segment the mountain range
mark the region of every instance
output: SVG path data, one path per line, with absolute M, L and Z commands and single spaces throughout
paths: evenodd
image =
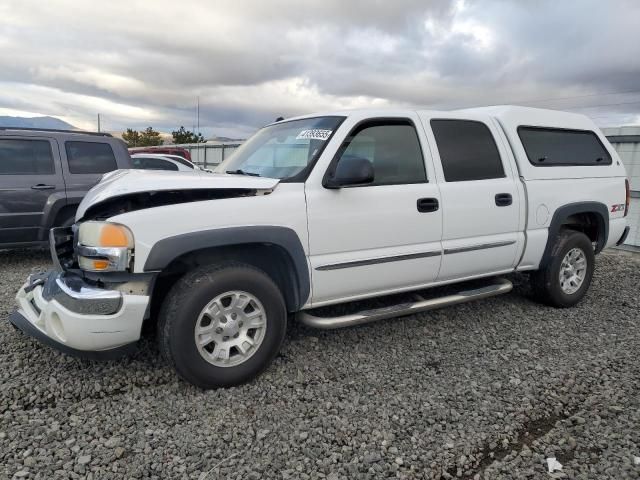
M 70 130 L 77 130 L 76 127 L 64 121 L 57 118 L 48 116 L 33 117 L 0 116 L 0 127 L 29 128 L 59 129 Z

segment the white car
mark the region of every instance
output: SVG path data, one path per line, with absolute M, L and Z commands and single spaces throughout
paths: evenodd
M 166 157 L 174 160 L 184 165 L 194 169 L 204 171 L 212 174 L 212 170 L 205 168 L 203 168 L 195 164 L 181 156 L 177 155 L 169 154 L 161 154 Z
M 510 292 L 512 283 L 499 275 L 528 271 L 538 300 L 556 307 L 572 307 L 584 297 L 593 278 L 596 253 L 624 241 L 630 193 L 624 167 L 606 138 L 587 117 L 571 113 L 507 106 L 444 112 L 404 110 L 361 110 L 304 116 L 274 123 L 261 129 L 212 175 L 127 170 L 115 172 L 91 190 L 79 206 L 74 227 L 51 230 L 51 247 L 57 270 L 30 277 L 17 296 L 19 308 L 10 318 L 15 325 L 43 342 L 75 355 L 109 358 L 130 351 L 139 339 L 143 322 L 156 322 L 161 351 L 182 378 L 206 389 L 246 382 L 267 367 L 281 346 L 289 317 L 316 328 L 339 328 Z M 327 317 L 319 307 L 369 298 L 386 297 L 380 308 L 360 310 L 357 303 L 341 311 L 353 312 Z M 450 287 L 401 298 L 389 295 L 445 285 Z
M 187 160 L 178 156 L 142 153 L 131 155 L 131 161 L 133 169 L 154 170 L 177 171 L 192 171 L 200 169 Z

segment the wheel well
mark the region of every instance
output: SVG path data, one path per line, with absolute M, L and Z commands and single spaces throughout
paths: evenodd
M 74 204 L 75 205 L 66 205 L 59 210 L 56 214 L 51 227 L 56 227 L 60 226 L 69 218 L 75 215 L 78 205 Z
M 603 221 L 598 213 L 592 212 L 583 212 L 570 215 L 561 223 L 561 229 L 570 229 L 582 232 L 593 242 L 598 242 L 604 234 L 604 228 Z
M 156 318 L 163 299 L 176 281 L 186 273 L 199 266 L 210 264 L 232 262 L 239 262 L 251 265 L 265 272 L 276 283 L 283 295 L 288 311 L 296 311 L 306 299 L 300 299 L 297 275 L 293 262 L 288 252 L 283 248 L 275 244 L 255 243 L 228 246 L 212 247 L 189 252 L 174 259 L 157 277 L 153 289 L 151 304 L 151 318 Z

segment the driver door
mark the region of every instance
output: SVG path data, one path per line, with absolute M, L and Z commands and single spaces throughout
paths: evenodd
M 415 128 L 419 123 L 419 119 L 405 116 L 361 119 L 349 117 L 341 127 L 341 132 L 348 131 L 346 138 L 335 152 L 326 151 L 331 161 L 320 162 L 304 186 L 307 200 L 310 258 L 313 284 L 312 303 L 315 306 L 427 286 L 436 279 L 440 267 L 442 220 L 439 188 L 435 182 L 431 160 L 422 129 Z M 374 180 L 370 184 L 327 189 L 327 176 L 333 172 L 341 158 L 360 157 L 370 161 L 374 168 Z

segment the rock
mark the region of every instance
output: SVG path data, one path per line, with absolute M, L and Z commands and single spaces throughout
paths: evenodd
M 369 453 L 364 455 L 363 459 L 363 463 L 368 464 L 372 464 L 381 461 L 382 458 L 381 458 L 380 454 L 373 452 L 375 453 Z

